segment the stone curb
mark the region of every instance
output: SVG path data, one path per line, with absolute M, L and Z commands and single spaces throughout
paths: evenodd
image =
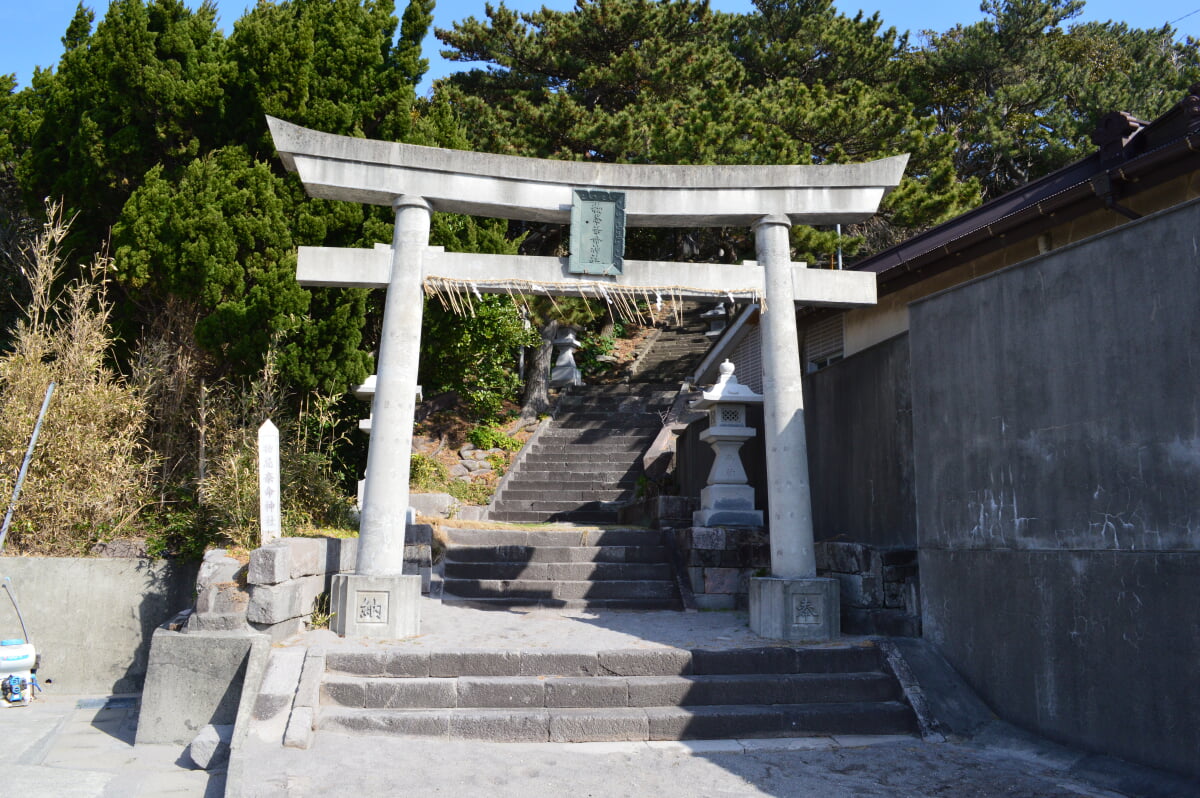
M 253 714 L 271 651 L 270 641 L 265 635 L 255 635 L 250 645 L 241 695 L 232 738 L 230 742 L 230 756 L 227 769 L 225 798 L 241 798 L 246 794 L 247 764 L 244 749 L 246 740 L 253 722 Z

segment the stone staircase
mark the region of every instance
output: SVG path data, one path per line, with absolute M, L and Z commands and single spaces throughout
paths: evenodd
M 679 386 L 647 383 L 571 387 L 560 400 L 555 418 L 539 436 L 496 496 L 487 515 L 489 520 L 517 523 L 568 522 L 586 524 L 616 524 L 618 509 L 634 498 L 638 477 L 642 475 L 641 456 L 662 427 L 662 415 L 673 401 Z
M 802 648 L 780 647 L 716 650 L 659 647 L 588 652 L 529 650 L 495 651 L 433 651 L 394 647 L 327 651 L 315 724 L 317 731 L 427 738 L 487 740 L 509 742 L 583 742 L 788 737 L 839 734 L 894 734 L 916 732 L 916 719 L 874 643 L 863 643 Z
M 445 529 L 448 539 L 443 568 L 443 603 L 485 607 L 539 606 L 544 607 L 630 609 L 681 609 L 681 602 L 665 542 L 660 531 L 629 529 L 530 530 L 512 529 L 455 529 Z
M 700 315 L 713 305 L 685 301 L 681 312 L 682 324 L 664 327 L 646 354 L 637 362 L 632 371 L 631 379 L 640 382 L 670 383 L 676 386 L 691 377 L 712 342 L 711 338 L 706 335 L 708 324 Z

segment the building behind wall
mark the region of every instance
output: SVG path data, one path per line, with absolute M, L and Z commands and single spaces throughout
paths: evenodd
M 885 548 L 919 547 L 924 636 L 934 642 L 1001 717 L 1056 740 L 1200 778 L 1200 683 L 1194 675 L 1200 652 L 1200 460 L 1200 96 L 1196 86 L 1180 104 L 1149 125 L 1115 113 L 1096 132 L 1097 153 L 853 267 L 879 273 L 880 304 L 875 308 L 802 314 L 799 321 L 807 366 L 806 406 L 817 535 Z M 754 347 L 756 332 L 748 319 L 729 351 Z M 754 365 L 734 359 L 743 380 L 755 384 Z

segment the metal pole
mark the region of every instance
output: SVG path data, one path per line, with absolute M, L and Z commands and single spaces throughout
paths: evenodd
M 3 578 L 3 586 L 5 590 L 9 595 L 12 602 L 22 630 L 23 637 L 26 643 L 32 642 L 29 638 L 24 620 L 14 592 L 11 586 L 11 578 L 6 576 Z
M 52 381 L 48 388 L 26 453 L 23 460 L 9 505 L 0 532 L 0 551 L 2 553 L 11 521 L 32 456 L 48 406 L 56 386 L 56 383 Z

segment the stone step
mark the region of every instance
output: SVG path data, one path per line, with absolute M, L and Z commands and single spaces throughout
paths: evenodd
M 318 729 L 357 734 L 518 742 L 658 741 L 692 739 L 763 738 L 831 734 L 894 734 L 915 732 L 915 722 L 910 708 L 899 702 L 734 706 L 573 709 L 374 709 L 323 707 L 318 718 Z
M 896 680 L 880 672 L 845 674 L 747 674 L 695 676 L 605 676 L 571 677 L 522 676 L 502 677 L 369 677 L 342 675 L 327 675 L 321 687 L 321 702 L 325 705 L 364 708 L 576 708 L 747 705 L 764 704 L 859 703 L 895 701 L 902 697 Z
M 598 581 L 669 580 L 673 579 L 671 567 L 665 563 L 527 562 L 504 561 L 468 562 L 448 560 L 444 568 L 444 579 L 479 580 L 489 581 L 500 580 L 511 580 L 515 582 L 556 580 L 569 581 Z
M 574 452 L 591 450 L 618 453 L 625 453 L 641 451 L 657 437 L 657 427 L 655 434 L 635 436 L 600 434 L 590 435 L 562 434 L 548 437 L 544 435 L 531 447 L 531 452 L 563 451 Z
M 559 430 L 553 435 L 543 434 L 532 447 L 533 451 L 559 450 L 564 451 L 581 451 L 593 448 L 614 453 L 633 453 L 642 451 L 655 440 L 661 427 L 656 427 L 653 434 L 641 435 L 633 435 L 611 434 L 607 431 L 598 429 L 588 430 Z
M 674 386 L 667 384 L 658 384 L 650 382 L 644 383 L 608 383 L 583 386 L 570 386 L 564 390 L 564 396 L 619 396 L 635 394 L 644 394 L 648 392 L 666 392 L 672 390 Z
M 611 524 L 618 522 L 619 514 L 615 511 L 584 511 L 556 512 L 552 513 L 521 510 L 510 511 L 501 509 L 496 509 L 488 513 L 490 520 L 518 524 L 559 523 L 588 524 Z
M 503 510 L 508 512 L 519 511 L 530 511 L 550 513 L 569 512 L 614 512 L 627 504 L 626 502 L 583 501 L 571 500 L 558 500 L 551 494 L 549 497 L 535 500 L 503 500 Z
M 464 546 L 453 545 L 446 549 L 446 563 L 510 563 L 654 563 L 665 562 L 668 555 L 667 547 L 660 545 L 550 546 L 494 545 Z
M 690 649 L 666 647 L 611 649 L 587 652 L 565 652 L 525 649 L 481 649 L 450 651 L 431 651 L 402 646 L 379 645 L 368 648 L 328 649 L 325 666 L 329 673 L 365 676 L 447 677 L 468 676 L 660 676 L 741 674 L 854 673 L 883 671 L 883 657 L 873 642 L 826 644 L 800 647 L 772 646 L 724 649 Z
M 543 500 L 552 498 L 563 501 L 572 500 L 581 502 L 590 501 L 625 502 L 633 499 L 636 494 L 632 487 L 624 489 L 604 487 L 593 489 L 562 489 L 549 491 L 540 489 L 529 490 L 520 488 L 514 489 L 506 486 L 497 496 L 497 502 Z
M 578 457 L 570 457 L 552 453 L 550 454 L 532 454 L 527 456 L 520 472 L 534 475 L 538 472 L 555 473 L 569 473 L 574 476 L 581 475 L 589 476 L 603 474 L 610 475 L 600 479 L 610 479 L 631 476 L 635 479 L 643 470 L 638 452 L 622 460 L 614 460 L 601 454 L 597 455 L 593 460 L 584 460 Z
M 518 487 L 515 483 L 520 482 L 520 490 L 576 490 L 595 489 L 622 490 L 636 487 L 644 470 L 628 466 L 622 470 L 579 472 L 566 468 L 540 468 L 513 472 L 506 487 Z
M 595 488 L 536 488 L 529 490 L 524 486 L 508 487 L 496 494 L 497 503 L 501 500 L 531 500 L 552 498 L 564 501 L 574 499 L 583 502 L 622 502 L 634 498 L 635 492 L 633 486 L 617 487 L 603 485 Z
M 501 529 L 443 528 L 452 546 L 489 546 L 568 547 L 575 546 L 588 547 L 665 545 L 663 532 L 653 530 L 631 529 L 543 529 L 537 530 Z
M 527 473 L 546 472 L 570 472 L 575 475 L 586 474 L 618 474 L 634 476 L 635 480 L 637 475 L 642 473 L 642 464 L 637 461 L 637 457 L 629 457 L 622 461 L 613 461 L 611 456 L 595 455 L 595 462 L 582 460 L 582 455 L 568 457 L 560 454 L 549 454 L 547 455 L 527 455 L 526 462 L 530 465 Z
M 544 581 L 525 579 L 504 580 L 492 579 L 453 579 L 448 577 L 443 580 L 444 590 L 455 596 L 463 598 L 491 598 L 572 599 L 640 599 L 644 598 L 667 599 L 676 597 L 675 581 L 657 580 L 567 581 Z
M 523 475 L 526 479 L 535 478 L 542 481 L 551 481 L 549 475 L 555 473 L 569 473 L 574 477 L 582 476 L 591 477 L 601 482 L 616 481 L 624 479 L 626 484 L 622 486 L 606 486 L 607 489 L 616 489 L 636 484 L 636 479 L 643 471 L 642 464 L 633 461 L 619 462 L 598 459 L 594 462 L 580 462 L 572 458 L 558 457 L 547 455 L 531 455 L 527 457 L 528 468 L 523 468 L 513 479 Z
M 678 611 L 683 609 L 681 600 L 676 596 L 665 598 L 601 599 L 563 599 L 516 597 L 462 597 L 443 592 L 442 604 L 486 610 L 510 610 L 514 608 L 548 609 L 645 611 L 649 610 Z
M 584 499 L 565 499 L 557 502 L 555 494 L 540 494 L 538 499 L 529 499 L 517 498 L 512 500 L 502 497 L 497 499 L 492 508 L 494 512 L 537 512 L 550 514 L 564 512 L 614 513 L 631 504 L 631 499 L 620 499 L 611 501 Z M 490 520 L 499 520 L 490 516 Z
M 598 407 L 596 403 L 588 402 L 569 409 L 561 410 L 554 416 L 555 425 L 568 422 L 583 422 L 598 421 L 617 426 L 637 427 L 654 425 L 660 423 L 660 418 L 657 413 L 640 410 L 620 404 L 603 407 Z M 622 417 L 614 418 L 613 411 L 618 409 L 624 411 Z
M 565 490 L 625 490 L 635 487 L 637 482 L 637 475 L 632 474 L 619 480 L 574 479 L 558 481 L 532 477 L 528 474 L 515 473 L 503 490 L 516 489 L 526 491 L 546 493 L 552 491 L 557 491 L 560 487 Z

